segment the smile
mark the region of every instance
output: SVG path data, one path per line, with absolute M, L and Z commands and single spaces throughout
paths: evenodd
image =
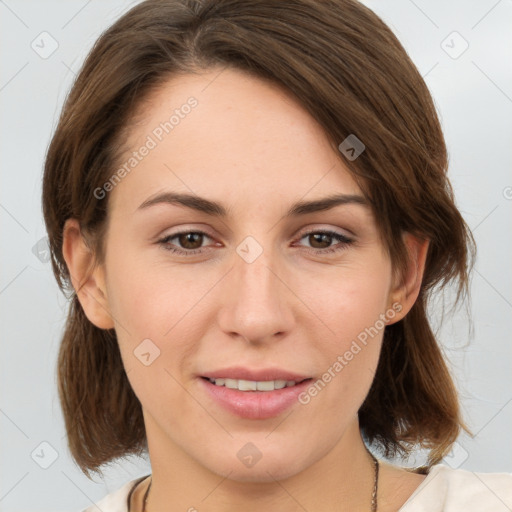
M 217 405 L 237 416 L 245 419 L 260 420 L 275 417 L 283 413 L 290 407 L 298 402 L 298 396 L 308 388 L 312 378 L 294 381 L 281 380 L 259 381 L 225 378 L 202 377 L 198 379 L 204 392 Z
M 217 386 L 223 386 L 232 389 L 236 389 L 240 391 L 272 391 L 288 387 L 292 387 L 302 381 L 297 382 L 293 380 L 288 380 L 252 381 L 248 380 L 224 378 L 208 378 L 209 382 Z

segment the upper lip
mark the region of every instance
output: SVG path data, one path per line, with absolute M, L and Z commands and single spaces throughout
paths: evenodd
M 303 375 L 278 368 L 251 369 L 243 367 L 230 367 L 208 372 L 201 375 L 202 377 L 206 377 L 211 379 L 228 378 L 237 380 L 260 381 L 282 380 L 300 382 L 311 377 L 307 375 Z

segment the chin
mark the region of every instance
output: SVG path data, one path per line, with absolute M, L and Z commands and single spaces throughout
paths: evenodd
M 294 475 L 295 471 L 288 466 L 282 461 L 274 464 L 270 463 L 265 464 L 261 460 L 257 465 L 251 468 L 240 467 L 239 463 L 234 466 L 228 466 L 226 471 L 216 471 L 214 472 L 232 481 L 243 483 L 275 483 L 276 480 L 284 480 Z
M 288 454 L 279 449 L 273 454 L 257 452 L 255 447 L 248 443 L 242 449 L 237 451 L 235 457 L 225 457 L 226 452 L 219 454 L 218 458 L 210 461 L 201 460 L 201 463 L 211 471 L 224 478 L 238 482 L 268 483 L 272 483 L 278 480 L 283 480 L 293 476 L 298 473 L 307 465 L 305 461 L 296 461 L 297 452 Z

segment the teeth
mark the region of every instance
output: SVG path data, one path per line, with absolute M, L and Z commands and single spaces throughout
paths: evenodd
M 242 391 L 271 391 L 293 386 L 297 383 L 293 380 L 289 381 L 282 380 L 264 381 L 254 381 L 218 378 L 219 379 L 207 379 L 212 383 L 218 386 L 224 386 L 231 389 L 236 389 Z

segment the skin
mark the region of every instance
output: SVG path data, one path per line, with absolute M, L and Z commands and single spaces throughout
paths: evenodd
M 428 243 L 405 234 L 411 262 L 403 280 L 394 280 L 390 259 L 381 241 L 372 211 L 367 205 L 349 204 L 293 218 L 282 217 L 294 201 L 319 199 L 334 193 L 363 195 L 339 156 L 330 146 L 320 126 L 297 102 L 276 86 L 234 70 L 209 69 L 199 74 L 174 77 L 144 102 L 129 134 L 124 162 L 171 112 L 193 95 L 199 103 L 104 199 L 110 201 L 105 262 L 91 270 L 93 254 L 86 248 L 75 219 L 66 222 L 63 251 L 80 300 L 89 320 L 101 328 L 115 328 L 128 378 L 143 408 L 153 479 L 147 510 L 154 512 L 172 510 L 285 512 L 338 510 L 369 511 L 374 465 L 361 440 L 357 412 L 368 392 L 376 371 L 382 338 L 382 330 L 306 405 L 296 403 L 280 416 L 264 420 L 242 419 L 219 407 L 204 391 L 198 374 L 235 364 L 255 368 L 274 366 L 319 378 L 350 346 L 353 340 L 397 303 L 402 307 L 387 324 L 400 320 L 411 308 L 419 293 Z M 381 461 L 378 498 L 379 512 L 397 510 L 425 478 Z M 177 205 L 161 204 L 138 211 L 138 206 L 161 191 L 186 192 L 223 203 L 230 215 L 223 219 Z M 203 253 L 185 257 L 171 253 L 157 240 L 182 230 L 205 231 L 208 235 L 188 242 L 176 237 L 166 244 L 184 250 L 202 247 Z M 335 253 L 311 253 L 341 246 L 336 238 L 320 240 L 302 234 L 310 229 L 333 230 L 354 240 Z M 240 256 L 235 248 L 250 234 L 264 252 L 250 264 Z M 161 354 L 147 367 L 133 353 L 142 340 L 150 338 Z M 236 454 L 247 443 L 254 443 L 263 457 L 250 469 L 240 462 Z M 142 498 L 150 479 L 138 485 L 130 510 L 142 510 Z

